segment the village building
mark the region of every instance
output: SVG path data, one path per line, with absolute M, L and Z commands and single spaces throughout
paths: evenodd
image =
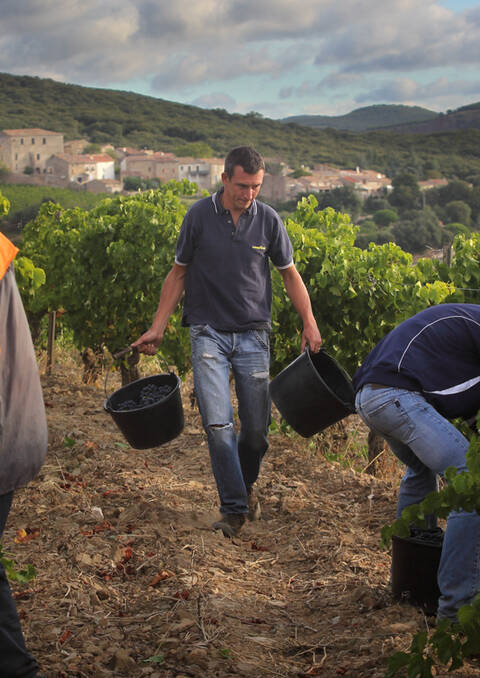
M 217 158 L 204 158 L 200 159 L 187 157 L 185 158 L 177 158 L 177 179 L 180 181 L 184 179 L 197 184 L 199 190 L 205 190 L 210 191 L 216 188 L 221 182 L 221 178 L 224 168 L 224 160 Z
M 142 151 L 131 154 L 127 152 L 120 162 L 120 176 L 122 180 L 128 177 L 137 177 L 147 179 L 152 179 L 156 178 L 163 182 L 177 178 L 175 156 L 171 153 Z
M 392 188 L 390 179 L 384 175 L 373 170 L 362 170 L 358 167 L 354 170 L 340 170 L 339 175 L 343 185 L 352 187 L 360 197 L 364 198 L 377 193 L 384 189 L 390 190 Z
M 430 179 L 423 181 L 418 181 L 418 186 L 421 191 L 429 190 L 433 188 L 439 188 L 448 185 L 448 180 L 444 178 L 439 178 L 435 179 Z
M 94 180 L 115 179 L 114 160 L 107 154 L 85 154 L 71 155 L 62 153 L 53 155 L 46 161 L 46 183 L 50 185 L 67 186 L 71 183 L 85 183 Z
M 213 190 L 221 181 L 221 177 L 224 167 L 224 160 L 216 158 L 205 158 L 199 159 L 191 157 L 177 157 L 171 153 L 158 152 L 149 154 L 142 153 L 131 155 L 125 155 L 120 162 L 120 175 L 122 179 L 129 177 L 136 177 L 148 179 L 157 179 L 163 183 L 173 179 L 179 181 L 185 179 L 198 185 L 199 190 Z
M 80 185 L 83 190 L 87 192 L 96 193 L 107 193 L 111 194 L 118 193 L 122 192 L 123 188 L 123 182 L 117 179 L 94 179 L 90 181 Z
M 12 173 L 23 173 L 28 167 L 32 173 L 42 174 L 46 172 L 46 160 L 55 153 L 64 153 L 64 134 L 38 128 L 27 128 L 25 129 L 5 129 L 0 132 L 0 163 L 4 164 Z
M 90 143 L 87 139 L 81 138 L 83 139 L 79 139 L 68 141 L 64 141 L 64 147 L 62 152 L 71 155 L 81 154 L 84 150 Z
M 325 164 L 319 164 L 310 170 L 306 170 L 303 176 L 292 176 L 293 172 L 276 175 L 266 173 L 264 179 L 261 191 L 262 198 L 275 202 L 281 202 L 294 199 L 300 194 L 324 192 L 345 186 L 351 186 L 362 198 L 377 193 L 384 188 L 391 188 L 391 182 L 389 178 L 382 174 L 372 170 L 361 170 L 357 167 L 353 170 L 346 170 L 335 168 Z

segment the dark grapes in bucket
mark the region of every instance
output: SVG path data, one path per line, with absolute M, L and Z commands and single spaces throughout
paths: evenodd
M 114 409 L 117 411 L 128 411 L 143 408 L 161 401 L 169 395 L 173 389 L 170 385 L 163 385 L 147 384 L 142 388 L 138 397 L 136 400 L 129 399 L 117 404 Z

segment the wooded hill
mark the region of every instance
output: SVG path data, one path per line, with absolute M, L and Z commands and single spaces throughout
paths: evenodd
M 35 77 L 0 74 L 0 129 L 36 127 L 63 132 L 66 140 L 83 137 L 94 143 L 111 143 L 115 145 L 187 153 L 191 143 L 209 147 L 214 155 L 222 156 L 235 145 L 252 144 L 269 159 L 288 162 L 293 167 L 318 163 L 328 163 L 341 167 L 355 167 L 372 168 L 392 176 L 403 170 L 413 171 L 420 180 L 436 172 L 448 178 L 468 179 L 473 175 L 480 175 L 480 130 L 473 130 L 425 135 L 411 134 L 398 134 L 388 131 L 356 133 L 328 129 L 319 130 L 304 126 L 267 119 L 256 113 L 230 114 L 222 109 L 208 110 L 133 93 L 72 85 Z
M 453 132 L 461 130 L 480 129 L 480 101 L 446 113 L 438 113 L 416 106 L 392 105 L 377 105 L 360 108 L 341 116 L 323 116 L 319 115 L 303 116 L 293 116 L 282 119 L 282 122 L 293 122 L 319 129 L 325 129 L 329 128 L 357 132 L 376 131 L 380 130 L 405 134 L 429 134 L 441 132 Z
M 320 129 L 329 128 L 357 132 L 372 131 L 406 124 L 419 123 L 436 119 L 438 114 L 433 111 L 417 106 L 395 105 L 382 104 L 359 108 L 354 110 L 347 114 L 338 116 L 314 115 L 306 115 L 290 116 L 281 120 L 286 123 L 292 122 Z

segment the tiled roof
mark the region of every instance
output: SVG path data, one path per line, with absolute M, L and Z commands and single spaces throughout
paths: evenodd
M 63 136 L 63 133 L 55 132 L 46 130 L 39 128 L 25 128 L 23 129 L 6 129 L 2 130 L 2 133 L 11 136 L 32 136 L 44 135 L 42 136 L 51 135 L 58 135 Z
M 74 154 L 58 153 L 53 157 L 57 157 L 71 163 L 83 164 L 88 163 L 110 162 L 114 162 L 113 158 L 107 154 Z

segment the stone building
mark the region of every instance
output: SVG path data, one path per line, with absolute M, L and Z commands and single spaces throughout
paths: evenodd
M 27 128 L 25 129 L 8 129 L 0 131 L 0 162 L 6 166 L 12 173 L 22 173 L 27 168 L 31 168 L 35 174 L 42 174 L 46 172 L 46 160 L 55 153 L 64 153 L 64 134 L 36 128 Z
M 114 160 L 107 154 L 81 154 L 77 155 L 61 154 L 51 155 L 46 162 L 46 183 L 52 185 L 67 186 L 72 182 L 80 184 L 94 180 L 115 179 Z

